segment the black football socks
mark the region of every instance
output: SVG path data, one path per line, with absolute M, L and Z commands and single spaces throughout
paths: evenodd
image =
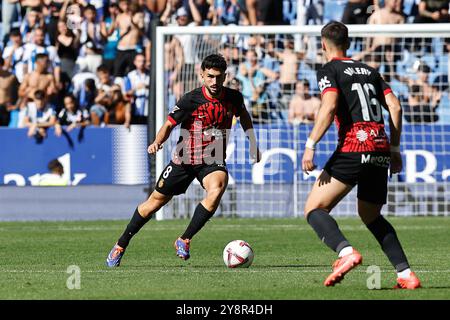
M 209 211 L 200 203 L 199 203 L 196 208 L 194 212 L 194 214 L 186 230 L 182 236 L 180 237 L 184 240 L 185 239 L 192 239 L 192 238 L 206 223 L 212 216 L 214 213 Z
M 133 216 L 130 221 L 121 237 L 120 237 L 118 241 L 118 245 L 123 248 L 127 247 L 132 237 L 150 220 L 151 216 L 144 218 L 139 214 L 138 209 L 137 207 L 136 209 Z
M 347 240 L 343 235 L 333 217 L 332 218 L 326 210 L 318 208 L 311 211 L 307 216 L 307 221 L 311 226 L 314 230 L 322 242 L 324 242 L 327 246 L 333 250 L 338 253 L 344 248 L 351 246 Z
M 401 245 L 399 241 L 395 230 L 389 222 L 381 215 L 374 220 L 374 221 L 367 225 L 367 227 L 372 233 L 375 237 L 381 246 L 384 252 L 393 266 L 394 266 L 397 272 L 400 272 L 404 270 L 410 268 L 406 257 Z

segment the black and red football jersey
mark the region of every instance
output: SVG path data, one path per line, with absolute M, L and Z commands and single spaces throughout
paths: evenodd
M 177 164 L 190 164 L 194 165 L 208 163 L 213 159 L 223 162 L 226 157 L 226 146 L 228 139 L 228 129 L 232 128 L 233 116 L 239 117 L 243 109 L 245 108 L 242 95 L 239 91 L 225 87 L 222 89 L 222 93 L 218 99 L 207 97 L 205 86 L 193 90 L 183 96 L 169 114 L 167 119 L 175 125 L 181 124 L 181 128 L 180 137 L 177 144 L 177 148 L 171 160 Z
M 333 91 L 338 93 L 338 105 L 335 120 L 338 130 L 339 139 L 337 151 L 342 152 L 389 152 L 389 141 L 385 132 L 382 112 L 382 108 L 386 106 L 385 96 L 392 91 L 383 79 L 377 70 L 363 63 L 347 58 L 336 58 L 325 64 L 318 72 L 317 77 L 318 85 L 322 95 L 329 91 Z

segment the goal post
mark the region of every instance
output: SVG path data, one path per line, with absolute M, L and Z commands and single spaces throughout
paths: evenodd
M 320 100 L 316 78 L 316 70 L 324 62 L 320 50 L 320 26 L 229 26 L 207 27 L 171 27 L 156 27 L 156 131 L 163 125 L 170 110 L 181 95 L 201 85 L 198 79 L 199 65 L 204 57 L 212 53 L 226 54 L 230 62 L 226 86 L 237 85 L 243 91 L 248 91 L 247 81 L 258 81 L 261 88 L 257 96 L 244 94 L 246 106 L 255 121 L 255 129 L 263 154 L 263 162 L 254 166 L 248 162 L 248 145 L 238 120 L 233 127 L 227 154 L 227 164 L 230 174 L 229 185 L 217 214 L 229 217 L 278 217 L 301 216 L 306 197 L 319 170 L 308 176 L 301 172 L 301 159 L 305 141 L 314 123 L 290 119 L 289 109 L 296 95 L 306 88 L 310 96 Z M 397 177 L 390 179 L 388 201 L 383 213 L 394 215 L 447 215 L 450 210 L 450 108 L 448 94 L 448 67 L 450 24 L 404 24 L 400 25 L 348 25 L 351 41 L 349 55 L 377 67 L 409 110 L 404 110 L 404 127 L 401 146 L 404 165 L 403 173 Z M 189 217 L 204 194 L 200 185 L 194 182 L 184 195 L 177 196 L 157 214 L 156 219 Z M 316 158 L 320 170 L 336 147 L 337 133 L 333 125 L 317 147 Z M 156 154 L 156 180 L 169 160 L 178 137 L 175 129 L 162 151 Z M 356 187 L 334 210 L 335 215 L 351 216 L 356 214 Z M 258 77 L 246 79 L 241 69 L 253 59 L 256 55 Z M 426 71 L 428 85 L 420 86 L 413 84 Z M 425 100 L 429 109 L 412 110 L 414 105 L 413 95 L 418 97 L 418 106 L 423 107 Z M 387 114 L 384 113 L 386 126 L 388 130 Z M 176 65 L 180 60 L 185 64 L 181 67 Z

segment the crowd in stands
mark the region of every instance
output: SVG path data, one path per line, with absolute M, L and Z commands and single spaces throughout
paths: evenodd
M 161 0 L 2 0 L 0 79 L 0 126 L 27 127 L 29 135 L 42 139 L 46 134 L 46 128 L 55 127 L 55 134 L 60 135 L 77 127 L 119 125 L 143 124 L 147 122 L 151 60 L 151 21 L 158 18 L 161 24 L 181 27 L 223 25 L 285 25 L 322 24 L 334 19 L 350 24 L 449 23 L 449 0 Z M 266 123 L 279 118 L 292 124 L 313 122 L 320 104 L 314 71 L 322 64 L 319 42 L 312 37 L 282 36 L 229 36 L 221 37 L 217 46 L 210 46 L 226 58 L 230 66 L 226 85 L 241 90 L 246 103 L 256 122 Z M 450 51 L 450 39 L 419 39 L 415 38 L 398 40 L 386 37 L 354 38 L 349 52 L 354 59 L 361 60 L 378 69 L 388 81 L 401 88 L 406 88 L 402 95 L 405 108 L 405 119 L 410 122 L 433 122 L 439 120 L 436 111 L 444 95 L 448 96 L 448 68 L 448 55 Z M 167 38 L 164 49 L 167 104 L 171 106 L 186 92 L 199 85 L 198 76 L 200 60 L 197 37 L 193 35 L 176 35 Z M 429 56 L 437 50 L 440 56 Z

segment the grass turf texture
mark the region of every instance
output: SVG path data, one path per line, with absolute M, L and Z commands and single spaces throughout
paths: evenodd
M 331 270 L 331 265 L 337 255 L 322 244 L 304 219 L 231 219 L 213 218 L 193 240 L 190 260 L 183 261 L 176 257 L 172 242 L 186 227 L 188 220 L 157 221 L 151 220 L 132 241 L 119 268 L 110 269 L 105 266 L 105 259 L 110 249 L 125 227 L 127 221 L 45 222 L 0 222 L 0 241 L 2 245 L 0 252 L 0 299 L 221 299 L 290 299 L 450 299 L 450 252 L 447 247 L 450 242 L 450 218 L 438 217 L 389 218 L 396 229 L 411 264 L 422 282 L 423 288 L 418 290 L 393 290 L 396 274 L 374 238 L 358 219 L 350 218 L 337 219 L 344 233 L 350 241 L 363 255 L 363 264 L 348 274 L 341 284 L 330 288 L 324 287 L 322 283 Z M 247 269 L 226 269 L 222 259 L 222 250 L 229 240 L 242 239 L 251 243 L 255 253 L 253 265 Z M 369 265 L 378 265 L 381 269 L 381 290 L 369 290 L 366 285 L 368 277 L 372 275 L 366 272 Z M 81 270 L 81 289 L 69 290 L 65 284 L 70 275 L 66 272 L 69 265 L 78 265 Z

